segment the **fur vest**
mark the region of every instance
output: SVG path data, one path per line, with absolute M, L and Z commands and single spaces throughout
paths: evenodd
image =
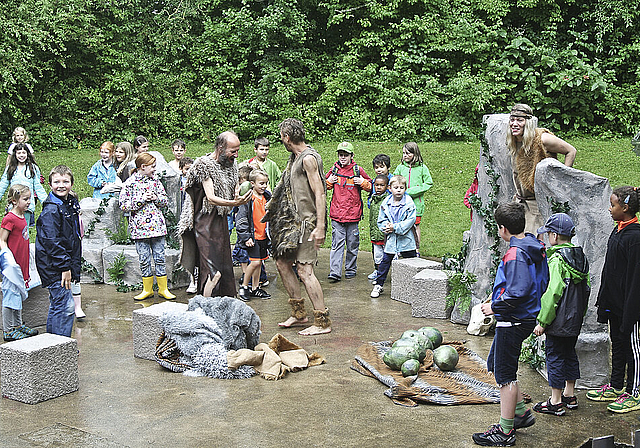
M 206 180 L 210 178 L 213 183 L 214 194 L 222 199 L 233 200 L 235 196 L 235 190 L 238 180 L 238 168 L 236 163 L 229 167 L 224 167 L 214 160 L 212 153 L 204 156 L 197 158 L 188 173 L 185 186 L 185 190 L 196 185 L 201 184 Z M 203 200 L 202 209 L 203 213 L 211 213 L 215 208 L 220 216 L 225 216 L 230 213 L 233 207 L 227 206 L 217 206 L 211 205 L 205 196 Z

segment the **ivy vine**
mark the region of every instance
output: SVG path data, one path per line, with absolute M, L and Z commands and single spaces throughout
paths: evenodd
M 90 276 L 94 282 L 99 283 L 103 283 L 103 278 L 96 268 L 83 257 L 81 259 L 81 272 L 83 272 Z
M 98 207 L 94 214 L 94 218 L 90 222 L 85 224 L 85 236 L 90 236 L 94 232 L 96 223 L 100 222 L 102 216 L 106 211 L 106 207 L 109 203 L 110 197 L 106 197 L 101 200 Z

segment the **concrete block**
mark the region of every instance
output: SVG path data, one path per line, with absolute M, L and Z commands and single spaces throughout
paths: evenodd
M 29 404 L 34 404 L 70 393 L 78 390 L 78 349 L 76 340 L 68 337 L 46 333 L 31 337 L 7 343 L 0 346 L 0 366 L 2 373 L 0 384 L 2 396 Z
M 580 367 L 581 378 L 576 381 L 576 387 L 583 388 L 596 388 L 609 382 L 610 372 L 610 342 L 608 332 L 601 332 L 599 333 L 582 333 L 578 336 L 578 340 L 576 346 L 576 352 L 578 356 Z
M 169 302 L 164 302 L 133 311 L 133 340 L 134 356 L 142 359 L 154 360 L 155 350 L 157 341 L 162 331 L 159 320 L 164 312 L 174 312 L 187 311 L 188 305 L 183 303 Z
M 84 240 L 82 244 L 82 256 L 84 260 L 94 267 L 100 276 L 104 276 L 104 269 L 102 255 L 103 248 L 113 245 L 110 243 L 98 242 L 94 240 Z M 89 274 L 81 271 L 80 283 L 96 283 L 96 280 Z
M 102 249 L 102 259 L 104 282 L 110 284 L 115 284 L 109 278 L 107 268 L 113 265 L 114 260 L 120 253 L 124 253 L 127 260 L 123 279 L 126 284 L 132 285 L 141 282 L 142 274 L 140 270 L 138 255 L 134 245 L 113 245 Z M 169 287 L 172 288 L 188 287 L 190 279 L 188 273 L 179 267 L 179 250 L 167 248 L 165 248 L 165 261 Z
M 411 286 L 407 288 L 414 299 L 411 304 L 412 306 L 412 317 L 416 317 L 448 319 L 451 311 L 446 307 L 446 296 L 448 293 L 448 279 L 445 271 L 429 269 L 425 269 L 414 276 Z
M 412 295 L 408 293 L 408 288 L 416 274 L 425 269 L 442 269 L 442 263 L 437 262 L 420 258 L 400 258 L 392 261 L 391 270 L 391 298 L 404 303 L 412 303 L 413 299 Z
M 116 232 L 122 216 L 117 197 L 111 197 L 105 207 L 100 209 L 101 199 L 92 198 L 85 198 L 80 201 L 81 215 L 85 229 L 85 234 L 83 240 L 84 243 L 91 242 L 95 244 L 110 245 L 112 243 L 105 231 Z M 93 222 L 93 231 L 89 228 Z
M 25 324 L 30 327 L 37 327 L 46 325 L 49 305 L 49 294 L 48 289 L 37 286 L 29 291 L 27 299 L 23 302 L 22 317 Z M 3 329 L 2 322 L 0 318 L 0 329 Z M 0 291 L 0 304 L 2 295 Z

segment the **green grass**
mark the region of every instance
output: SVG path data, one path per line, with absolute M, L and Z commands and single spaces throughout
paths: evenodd
M 426 193 L 425 208 L 421 226 L 422 241 L 420 251 L 423 256 L 441 257 L 444 253 L 456 253 L 461 247 L 462 233 L 470 227 L 469 211 L 462 202 L 465 193 L 473 178 L 474 170 L 479 158 L 480 142 L 452 142 L 420 143 L 419 146 L 434 181 L 434 186 Z M 579 150 L 574 167 L 611 179 L 611 187 L 628 184 L 640 186 L 640 159 L 631 150 L 629 139 L 614 139 L 602 140 L 587 138 L 576 138 L 568 141 Z M 40 151 L 36 148 L 36 158 L 46 178 L 53 165 L 64 164 L 71 166 L 75 176 L 74 190 L 82 197 L 92 196 L 92 188 L 87 185 L 86 176 L 90 168 L 98 159 L 98 148 L 78 148 L 62 151 Z M 374 142 L 354 142 L 355 160 L 370 175 L 374 173 L 370 162 L 376 154 L 385 153 L 391 157 L 393 171 L 400 161 L 402 144 L 395 142 L 380 143 Z M 313 142 L 312 145 L 323 157 L 325 173 L 336 160 L 337 142 Z M 283 170 L 289 155 L 281 143 L 277 142 L 271 146 L 270 156 Z M 361 249 L 370 251 L 368 218 L 368 210 L 365 205 L 364 217 L 360 224 L 361 238 Z M 194 158 L 213 150 L 212 144 L 190 143 L 187 147 L 187 156 Z M 151 142 L 151 150 L 160 151 L 168 161 L 172 159 L 169 142 Z M 241 146 L 239 161 L 253 156 L 253 147 L 250 142 Z M 330 229 L 328 229 L 326 246 L 330 247 Z

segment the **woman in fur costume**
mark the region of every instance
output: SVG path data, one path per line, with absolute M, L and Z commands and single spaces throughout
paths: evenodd
M 236 134 L 230 130 L 219 135 L 216 139 L 216 148 L 214 152 L 198 158 L 188 172 L 185 190 L 187 194 L 183 207 L 178 230 L 182 237 L 182 245 L 181 264 L 192 274 L 196 265 L 199 269 L 198 289 L 205 297 L 222 296 L 236 297 L 236 289 L 231 254 L 227 217 L 232 208 L 246 203 L 251 199 L 252 189 L 241 197 L 237 197 L 238 187 L 238 169 L 235 160 L 238 155 L 240 142 Z
M 557 137 L 546 128 L 536 128 L 537 118 L 533 116 L 532 108 L 525 104 L 515 104 L 510 113 L 509 123 L 506 142 L 511 154 L 514 181 L 516 189 L 514 200 L 524 205 L 526 222 L 525 232 L 535 234 L 537 228 L 544 226 L 544 221 L 538 210 L 534 191 L 535 169 L 537 164 L 545 158 L 550 157 L 557 158 L 557 154 L 564 154 L 564 165 L 571 167 L 575 159 L 576 149 L 565 141 Z

